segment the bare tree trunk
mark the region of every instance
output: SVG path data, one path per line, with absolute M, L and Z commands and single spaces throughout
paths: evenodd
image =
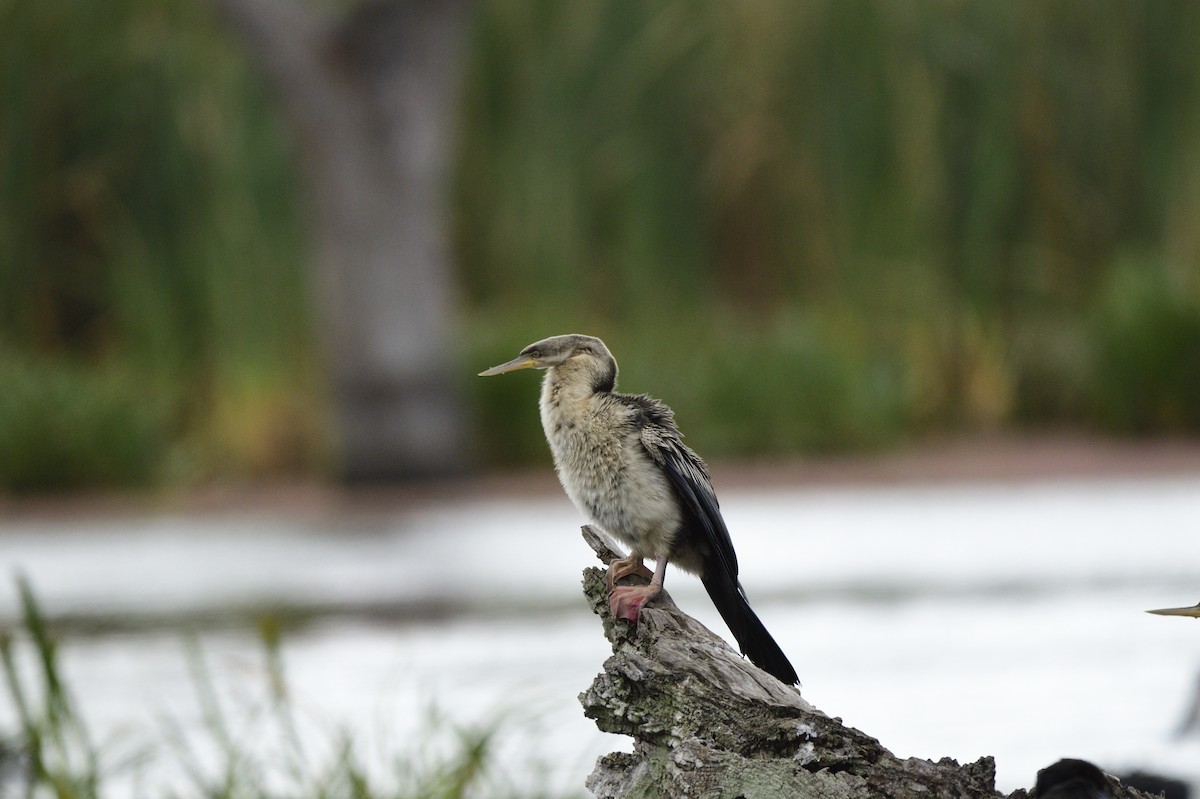
M 338 19 L 319 13 L 317 4 L 294 0 L 212 0 L 271 81 L 289 117 L 301 154 L 318 249 L 317 302 L 332 379 L 343 475 L 354 482 L 430 475 L 460 470 L 465 464 L 465 423 L 453 336 L 454 293 L 449 252 L 445 189 L 454 131 L 467 13 L 467 0 L 366 0 Z
M 604 571 L 592 567 L 584 570 L 583 592 L 601 621 L 614 652 L 588 690 L 579 696 L 585 713 L 602 731 L 632 736 L 635 751 L 601 756 L 586 785 L 599 799 L 737 797 L 744 799 L 777 799 L 781 797 L 821 797 L 825 799 L 924 799 L 950 797 L 958 799 L 999 799 L 994 784 L 994 760 L 988 756 L 964 766 L 947 757 L 935 762 L 915 758 L 899 759 L 872 737 L 822 713 L 803 699 L 798 689 L 785 685 L 744 659 L 721 638 L 678 609 L 665 593 L 642 611 L 638 626 L 613 620 L 608 605 Z M 585 525 L 584 538 L 605 564 L 621 555 L 600 531 Z M 1147 796 L 1097 771 L 1111 799 Z M 1019 789 L 1008 799 L 1022 799 L 1028 794 Z M 1047 795 L 1091 797 L 1083 792 Z

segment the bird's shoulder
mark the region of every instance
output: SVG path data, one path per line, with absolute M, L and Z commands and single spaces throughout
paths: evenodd
M 638 428 L 642 445 L 653 459 L 664 465 L 669 460 L 675 469 L 684 473 L 691 479 L 708 487 L 710 479 L 708 469 L 702 458 L 682 441 L 683 435 L 676 424 L 673 410 L 659 399 L 643 394 L 615 394 L 611 397 L 630 413 L 632 423 Z
M 657 430 L 660 434 L 676 438 L 682 437 L 674 419 L 674 413 L 671 408 L 659 400 L 648 395 L 612 393 L 608 395 L 613 403 L 628 415 L 633 423 L 639 428 Z

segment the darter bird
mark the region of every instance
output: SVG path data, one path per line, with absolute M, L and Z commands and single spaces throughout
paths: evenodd
M 744 653 L 755 664 L 788 685 L 799 681 L 790 662 L 750 607 L 739 581 L 736 555 L 704 462 L 682 440 L 670 408 L 650 396 L 616 393 L 617 363 L 601 339 L 574 334 L 550 337 L 526 346 L 515 359 L 479 373 L 486 377 L 528 368 L 546 369 L 540 400 L 541 420 L 561 484 L 577 508 L 593 522 L 630 547 L 630 556 L 609 564 L 610 608 L 614 616 L 636 623 L 643 605 L 661 593 L 668 561 L 699 576 L 713 602 Z M 635 572 L 651 578 L 648 586 L 615 586 L 616 581 Z M 656 565 L 652 576 L 642 562 L 653 557 Z

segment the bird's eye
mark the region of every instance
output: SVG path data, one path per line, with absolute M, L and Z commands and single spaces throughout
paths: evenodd
M 529 356 L 535 359 L 539 359 L 543 356 L 540 350 L 535 349 L 529 352 Z

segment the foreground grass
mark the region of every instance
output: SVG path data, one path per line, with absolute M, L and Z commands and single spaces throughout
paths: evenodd
M 353 734 L 342 730 L 315 737 L 300 729 L 286 679 L 278 625 L 266 620 L 260 627 L 268 695 L 252 735 L 244 734 L 226 711 L 199 644 L 189 639 L 187 654 L 204 725 L 199 739 L 173 720 L 164 721 L 162 730 L 143 730 L 149 743 L 131 742 L 130 737 L 100 743 L 90 731 L 60 667 L 57 645 L 27 581 L 18 577 L 22 622 L 17 630 L 0 632 L 0 664 L 16 720 L 16 730 L 0 730 L 0 795 L 63 799 L 96 799 L 109 796 L 202 797 L 213 799 L 272 799 L 276 797 L 338 799 L 458 799 L 466 797 L 551 797 L 548 792 L 515 786 L 501 768 L 495 746 L 503 721 L 457 726 L 432 709 L 427 717 L 427 733 L 401 750 L 380 755 L 380 762 L 367 762 Z M 153 766 L 177 775 L 171 786 L 161 785 L 146 777 Z M 32 674 L 20 667 L 32 661 Z

